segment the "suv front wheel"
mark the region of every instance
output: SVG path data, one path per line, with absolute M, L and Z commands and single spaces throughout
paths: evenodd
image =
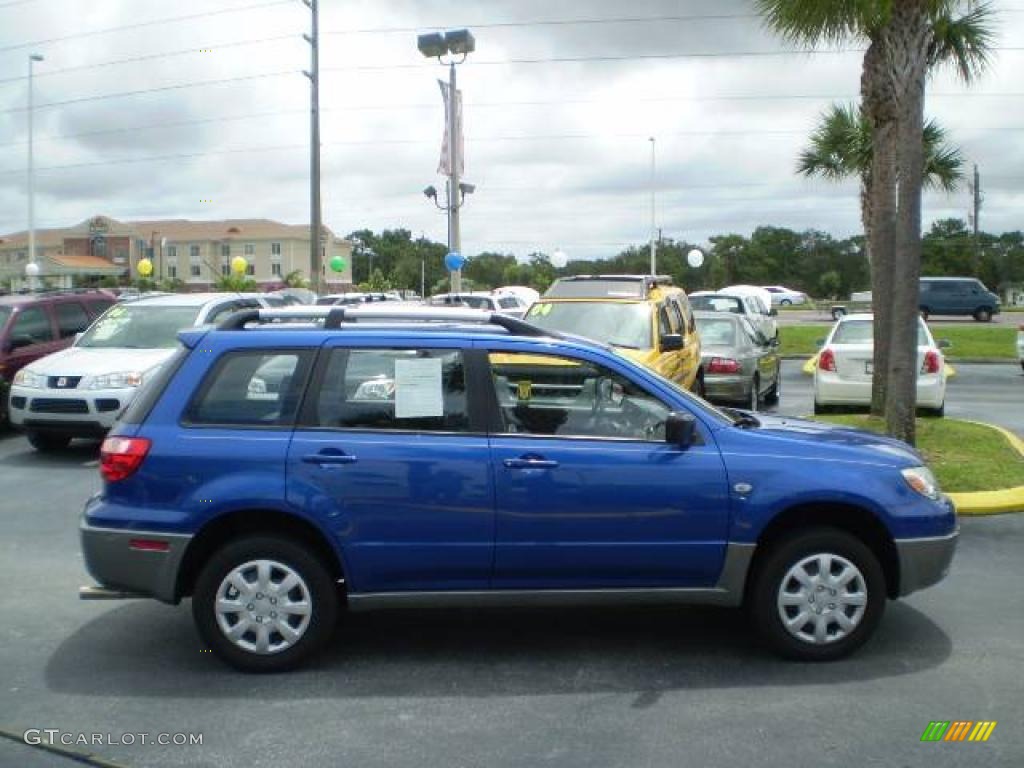
M 326 566 L 305 547 L 293 541 L 266 536 L 253 536 L 228 543 L 208 560 L 197 578 L 192 604 L 193 616 L 200 634 L 210 649 L 229 664 L 244 671 L 261 672 L 283 671 L 294 667 L 322 648 L 330 638 L 336 623 L 339 601 L 338 590 Z
M 863 542 L 845 531 L 831 528 L 818 528 L 791 535 L 774 543 L 757 568 L 748 598 L 748 607 L 755 626 L 765 641 L 783 657 L 805 661 L 830 661 L 846 656 L 865 642 L 875 630 L 883 614 L 886 596 L 884 575 L 878 559 Z

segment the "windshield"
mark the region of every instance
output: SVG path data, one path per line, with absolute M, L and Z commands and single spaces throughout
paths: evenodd
M 689 298 L 692 309 L 696 310 L 726 312 L 737 314 L 743 314 L 743 307 L 741 301 L 737 298 L 731 297 L 709 296 L 690 296 Z
M 199 313 L 200 307 L 117 305 L 101 316 L 81 338 L 75 346 L 90 348 L 135 348 L 142 349 L 173 348 L 178 344 L 177 331 L 193 326 Z
M 528 321 L 541 328 L 578 335 L 615 346 L 631 349 L 648 349 L 652 347 L 652 321 L 649 307 L 646 303 L 574 302 L 542 302 L 532 305 L 527 316 Z
M 0 329 L 2 329 L 5 324 L 12 313 L 12 309 L 9 307 L 0 307 Z
M 734 322 L 730 319 L 697 318 L 696 321 L 702 345 L 707 346 L 726 346 L 731 347 L 736 345 L 736 327 Z
M 873 344 L 873 320 L 847 320 L 839 324 L 831 340 L 835 344 Z M 918 322 L 918 346 L 930 346 L 931 343 L 927 337 L 923 324 Z

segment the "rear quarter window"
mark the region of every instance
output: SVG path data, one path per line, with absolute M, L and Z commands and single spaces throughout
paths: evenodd
M 143 423 L 167 386 L 189 354 L 189 350 L 183 347 L 173 354 L 152 378 L 145 382 L 119 418 L 122 423 L 135 425 Z

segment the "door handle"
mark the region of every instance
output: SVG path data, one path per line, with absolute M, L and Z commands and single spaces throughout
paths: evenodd
M 503 463 L 505 467 L 512 469 L 553 469 L 559 467 L 559 462 L 552 460 L 547 460 L 540 457 L 524 456 L 524 457 L 505 459 Z
M 344 465 L 356 463 L 357 459 L 356 455 L 347 454 L 340 452 L 321 452 L 321 453 L 305 455 L 301 458 L 304 463 L 315 464 L 323 466 L 330 465 Z

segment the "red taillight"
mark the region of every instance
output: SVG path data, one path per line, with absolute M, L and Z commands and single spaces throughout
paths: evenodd
M 822 371 L 836 372 L 836 364 L 834 352 L 830 348 L 826 348 L 820 353 L 818 365 Z
M 706 370 L 709 374 L 730 374 L 740 372 L 741 368 L 740 363 L 734 359 L 715 357 L 710 360 Z
M 100 473 L 107 482 L 115 482 L 125 479 L 134 473 L 142 463 L 151 445 L 151 441 L 144 438 L 108 437 L 102 443 L 100 453 Z
M 941 361 L 938 353 L 934 350 L 928 350 L 925 354 L 922 369 L 922 374 L 934 374 L 939 373 L 941 366 Z

